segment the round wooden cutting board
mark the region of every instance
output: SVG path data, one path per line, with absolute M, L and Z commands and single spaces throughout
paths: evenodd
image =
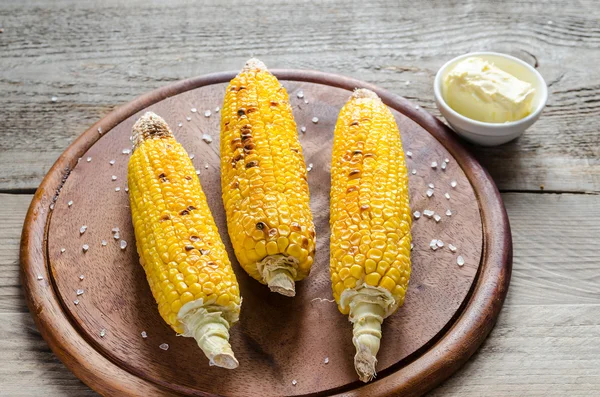
M 65 151 L 43 181 L 34 198 L 25 223 L 21 245 L 22 277 L 29 307 L 44 338 L 60 359 L 83 381 L 104 395 L 156 396 L 173 394 L 207 396 L 344 395 L 348 396 L 421 395 L 457 370 L 485 339 L 496 319 L 508 289 L 512 260 L 512 246 L 508 220 L 499 194 L 489 176 L 440 121 L 408 101 L 362 82 L 338 76 L 310 71 L 280 70 L 274 72 L 288 90 L 309 171 L 311 202 L 317 233 L 317 252 L 311 276 L 297 285 L 297 297 L 287 298 L 273 293 L 246 275 L 236 262 L 228 236 L 221 198 L 219 166 L 219 111 L 226 85 L 235 73 L 222 73 L 191 79 L 156 90 L 116 110 L 90 128 Z M 412 211 L 434 210 L 440 220 L 423 216 L 413 222 L 412 276 L 404 307 L 384 321 L 377 379 L 367 385 L 359 381 L 353 367 L 352 326 L 333 303 L 329 278 L 329 199 L 331 150 L 334 127 L 339 110 L 355 87 L 367 87 L 377 92 L 394 113 L 400 129 L 408 163 Z M 241 366 L 233 371 L 210 366 L 192 338 L 177 337 L 160 317 L 138 259 L 131 222 L 126 176 L 131 144 L 129 140 L 132 123 L 148 109 L 164 117 L 192 157 L 222 237 L 231 257 L 243 297 L 241 320 L 231 329 L 231 343 Z M 430 241 L 442 240 L 445 246 L 432 250 Z M 212 144 L 202 140 L 203 133 L 212 136 Z M 433 197 L 425 194 L 433 183 Z M 457 264 L 459 254 L 464 260 L 464 267 Z M 122 250 L 121 239 L 128 245 Z

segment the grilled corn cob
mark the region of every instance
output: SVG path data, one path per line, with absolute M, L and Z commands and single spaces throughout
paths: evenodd
M 361 380 L 367 382 L 375 376 L 376 355 L 379 350 L 382 320 L 397 310 L 403 303 L 410 276 L 411 221 L 409 204 L 407 171 L 399 131 L 392 114 L 375 93 L 364 88 L 355 91 L 340 113 L 335 129 L 331 172 L 332 178 L 330 212 L 331 239 L 330 244 L 330 271 L 333 293 L 341 313 L 349 315 L 349 319 L 353 324 L 353 343 L 356 347 L 355 368 Z
M 229 327 L 239 319 L 241 301 L 238 284 L 192 163 L 184 148 L 177 142 L 165 121 L 154 113 L 148 112 L 135 123 L 133 131 L 134 150 L 129 162 L 128 175 L 129 194 L 138 252 L 152 292 L 162 317 L 177 333 L 194 338 L 209 360 L 210 364 L 232 369 L 238 366 L 229 342 Z
M 221 176 L 224 207 L 226 211 L 229 233 L 235 253 L 241 266 L 255 279 L 269 286 L 272 291 L 288 296 L 295 296 L 295 283 L 308 275 L 313 262 L 315 246 L 315 232 L 309 205 L 309 193 L 306 168 L 286 90 L 259 60 L 251 59 L 228 86 L 221 112 Z

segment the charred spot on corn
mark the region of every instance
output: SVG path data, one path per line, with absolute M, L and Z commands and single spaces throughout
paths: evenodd
M 348 173 L 349 179 L 356 179 L 360 177 L 360 170 L 355 169 L 351 171 Z
M 258 161 L 252 161 L 248 162 L 245 166 L 248 170 L 248 168 L 257 167 L 258 165 Z

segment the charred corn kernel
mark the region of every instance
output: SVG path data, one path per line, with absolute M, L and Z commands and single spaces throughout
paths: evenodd
M 335 129 L 331 173 L 332 178 L 330 204 L 331 251 L 330 269 L 333 294 L 341 312 L 348 315 L 354 326 L 354 343 L 356 348 L 355 367 L 362 381 L 369 381 L 375 374 L 376 355 L 380 347 L 381 324 L 385 318 L 394 312 L 403 304 L 410 274 L 410 216 L 407 171 L 399 132 L 393 116 L 389 110 L 373 92 L 362 89 L 356 91 L 341 111 Z
M 221 176 L 224 206 L 226 211 L 229 235 L 239 263 L 249 275 L 264 284 L 268 284 L 271 290 L 292 297 L 295 293 L 294 283 L 307 277 L 314 259 L 315 231 L 310 210 L 306 167 L 286 90 L 259 60 L 251 59 L 227 87 L 221 114 Z M 247 254 L 252 250 L 257 255 Z
M 185 336 L 194 337 L 212 365 L 235 369 L 238 363 L 229 344 L 229 327 L 238 321 L 241 301 L 236 279 L 191 160 L 182 146 L 177 142 L 165 121 L 154 113 L 147 113 L 135 123 L 133 130 L 134 150 L 129 162 L 128 181 L 132 217 L 139 256 L 161 316 L 176 332 Z M 227 288 L 234 284 L 236 289 Z

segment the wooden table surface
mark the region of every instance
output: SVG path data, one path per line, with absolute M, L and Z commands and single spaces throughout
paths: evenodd
M 0 254 L 0 395 L 86 396 L 96 395 L 58 361 L 39 334 L 26 307 L 19 279 L 19 242 L 24 217 L 33 193 L 48 169 L 74 138 L 111 110 L 141 94 L 174 81 L 211 72 L 237 69 L 253 54 L 274 68 L 307 68 L 343 74 L 376 84 L 411 100 L 438 116 L 431 85 L 436 71 L 446 60 L 469 51 L 488 50 L 510 53 L 536 66 L 549 84 L 549 102 L 540 120 L 519 140 L 497 148 L 481 148 L 467 145 L 492 175 L 501 191 L 511 221 L 514 243 L 514 266 L 510 291 L 496 327 L 470 363 L 429 395 L 436 396 L 584 396 L 600 394 L 600 101 L 600 4 L 593 0 L 570 2 L 560 0 L 482 1 L 468 0 L 404 2 L 280 1 L 223 4 L 217 0 L 203 2 L 185 1 L 1 0 L 0 5 L 0 149 Z

